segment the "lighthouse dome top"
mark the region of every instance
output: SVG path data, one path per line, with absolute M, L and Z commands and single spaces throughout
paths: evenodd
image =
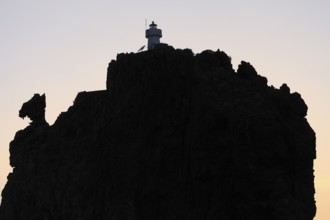
M 152 28 L 156 28 L 157 26 L 158 25 L 154 23 L 154 21 L 152 21 L 152 22 L 149 26 Z

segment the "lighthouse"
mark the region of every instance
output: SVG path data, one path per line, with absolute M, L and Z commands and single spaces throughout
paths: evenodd
M 148 50 L 153 49 L 155 45 L 160 44 L 160 39 L 162 36 L 162 31 L 161 29 L 157 29 L 157 25 L 152 20 L 152 24 L 149 25 L 150 28 L 146 30 L 146 37 L 148 40 Z

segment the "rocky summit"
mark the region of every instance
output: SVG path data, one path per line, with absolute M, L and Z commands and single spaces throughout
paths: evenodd
M 307 106 L 299 94 L 290 92 L 290 88 L 285 83 L 278 89 L 267 85 L 267 79 L 259 75 L 250 63 L 242 61 L 236 72 L 232 67 L 231 58 L 221 51 L 207 51 L 194 55 L 190 49 L 176 49 L 161 43 L 152 50 L 140 53 L 120 54 L 109 64 L 106 83 L 107 89 L 103 91 L 80 92 L 67 112 L 61 113 L 54 124 L 49 126 L 45 119 L 45 96 L 37 94 L 22 106 L 20 117 L 29 117 L 33 122 L 23 130 L 18 131 L 10 145 L 10 162 L 13 170 L 3 191 L 0 212 L 1 220 L 196 220 L 313 220 L 315 213 L 313 162 L 316 157 L 315 148 L 315 134 L 306 119 Z

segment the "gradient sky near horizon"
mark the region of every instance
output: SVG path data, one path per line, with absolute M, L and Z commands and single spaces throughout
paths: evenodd
M 78 92 L 105 89 L 107 64 L 120 52 L 135 52 L 146 43 L 145 34 L 145 18 L 150 23 L 153 19 L 163 31 L 162 42 L 167 43 L 177 48 L 190 48 L 196 53 L 208 49 L 225 51 L 232 58 L 234 69 L 243 60 L 250 62 L 260 74 L 268 78 L 268 84 L 278 88 L 283 83 L 287 83 L 293 92 L 299 92 L 309 107 L 307 119 L 317 134 L 317 159 L 315 163 L 315 174 L 316 198 L 318 210 L 315 220 L 330 220 L 330 150 L 328 146 L 330 142 L 329 128 L 330 122 L 330 74 L 328 68 L 330 56 L 330 0 L 324 0 L 248 0 L 233 0 L 229 1 L 215 0 L 194 1 L 182 0 L 153 1 L 147 0 L 133 1 L 89 0 L 0 0 L 0 131 L 0 190 L 5 186 L 7 174 L 12 171 L 9 165 L 9 142 L 14 138 L 15 132 L 26 127 L 29 122 L 18 117 L 18 112 L 23 102 L 28 100 L 36 93 L 46 93 L 47 104 L 46 119 L 52 125 L 59 114 L 71 106 Z

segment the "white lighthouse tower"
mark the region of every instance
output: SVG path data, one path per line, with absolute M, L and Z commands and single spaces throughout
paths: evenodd
M 162 31 L 161 29 L 157 29 L 157 25 L 152 20 L 152 24 L 148 25 L 150 26 L 150 28 L 146 30 L 146 37 L 148 40 L 148 50 L 153 49 L 155 45 L 160 44 L 160 39 L 162 36 Z

